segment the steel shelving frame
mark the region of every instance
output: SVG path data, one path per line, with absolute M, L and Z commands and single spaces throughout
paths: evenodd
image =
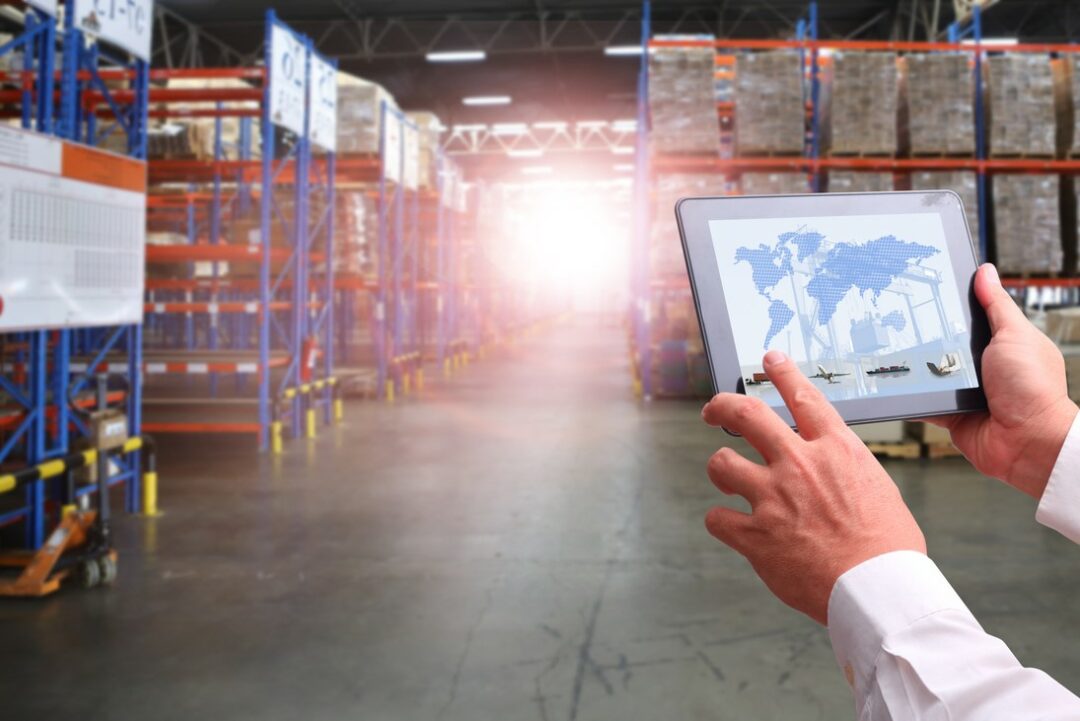
M 312 430 L 304 416 L 321 408 L 325 423 L 332 422 L 334 366 L 333 241 L 337 162 L 335 153 L 315 153 L 305 131 L 283 152 L 270 107 L 273 67 L 270 38 L 273 27 L 286 27 L 268 10 L 266 26 L 266 59 L 264 67 L 153 71 L 152 81 L 234 79 L 253 83 L 250 88 L 151 88 L 149 96 L 155 118 L 215 118 L 214 158 L 207 160 L 153 160 L 150 164 L 150 183 L 187 183 L 190 193 L 152 199 L 150 222 L 166 228 L 170 223 L 188 239 L 188 245 L 148 247 L 147 262 L 191 268 L 193 263 L 210 263 L 211 278 L 150 279 L 146 311 L 154 317 L 151 325 L 165 340 L 161 349 L 148 354 L 148 375 L 209 375 L 210 399 L 186 399 L 205 408 L 248 400 L 258 407 L 254 418 L 228 423 L 204 418 L 148 423 L 151 432 L 249 434 L 257 437 L 260 449 L 278 448 L 277 435 L 286 425 L 294 438 Z M 258 244 L 227 243 L 223 238 L 229 217 L 253 216 L 257 212 Z M 240 118 L 237 159 L 227 159 L 221 124 L 224 118 Z M 219 275 L 219 262 L 258 267 L 254 276 L 234 278 Z M 236 394 L 229 400 L 218 396 L 221 375 L 236 376 Z M 260 118 L 261 158 L 253 159 L 251 118 Z M 247 394 L 246 380 L 253 376 L 258 384 L 254 394 Z M 180 103 L 201 105 L 197 108 L 175 108 Z M 291 208 L 279 198 L 284 193 L 292 200 Z M 210 185 L 210 191 L 195 192 L 198 185 Z M 281 246 L 274 245 L 275 236 L 285 239 Z M 301 40 L 313 53 L 310 39 Z
M 75 28 L 72 0 L 65 0 L 62 33 L 53 17 L 28 6 L 24 13 L 24 32 L 0 49 L 0 55 L 21 49 L 24 63 L 18 91 L 0 91 L 0 102 L 21 104 L 22 127 L 94 147 L 112 133 L 123 133 L 125 155 L 144 161 L 146 153 L 148 62 L 114 51 Z M 99 372 L 126 376 L 125 390 L 109 393 L 110 402 L 124 404 L 131 438 L 141 434 L 141 377 L 142 326 L 133 325 L 105 328 L 41 330 L 9 335 L 2 339 L 14 349 L 13 359 L 1 370 L 0 387 L 17 408 L 0 419 L 0 427 L 8 433 L 0 451 L 0 464 L 11 460 L 20 449 L 20 462 L 33 466 L 69 453 L 74 437 L 90 435 L 85 421 L 73 408 L 90 408 L 85 398 Z M 40 479 L 27 485 L 24 506 L 0 514 L 0 526 L 23 521 L 25 546 L 34 550 L 44 543 L 47 499 L 72 502 Z M 141 505 L 140 452 L 115 461 L 119 469 L 109 480 L 109 486 L 124 485 L 126 511 L 139 512 Z M 63 64 L 57 69 L 55 62 L 58 38 L 63 44 Z M 94 487 L 79 489 L 80 496 L 96 491 Z M 60 85 L 56 88 L 56 71 L 60 71 Z M 97 104 L 106 106 L 100 113 Z
M 734 175 L 747 170 L 807 172 L 811 190 L 819 191 L 822 171 L 833 170 L 906 172 L 928 170 L 964 170 L 976 173 L 979 225 L 978 246 L 983 258 L 989 256 L 989 206 L 988 177 L 995 174 L 1012 173 L 1080 175 L 1080 159 L 991 158 L 987 151 L 985 94 L 981 80 L 984 57 L 990 53 L 1041 53 L 1055 55 L 1080 53 L 1080 45 L 1055 43 L 1023 43 L 1007 46 L 982 45 L 981 9 L 975 5 L 970 22 L 948 28 L 948 42 L 833 40 L 818 38 L 817 3 L 809 2 L 807 18 L 798 22 L 794 40 L 760 39 L 670 40 L 652 39 L 650 25 L 651 2 L 643 4 L 642 55 L 638 87 L 636 164 L 635 168 L 634 303 L 632 311 L 637 393 L 651 399 L 651 301 L 656 293 L 689 291 L 688 281 L 650 278 L 648 263 L 651 188 L 653 174 L 667 172 L 713 172 Z M 799 50 L 809 76 L 807 104 L 810 112 L 809 130 L 802 156 L 726 157 L 721 155 L 649 156 L 648 67 L 649 49 L 661 47 L 711 47 L 717 50 Z M 975 152 L 971 158 L 945 157 L 823 157 L 821 150 L 819 53 L 823 51 L 952 52 L 972 54 L 975 83 Z M 1004 283 L 1012 288 L 1080 288 L 1080 279 L 1007 278 Z

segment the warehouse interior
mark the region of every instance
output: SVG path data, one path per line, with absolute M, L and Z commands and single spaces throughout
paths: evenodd
M 160 719 L 784 719 L 854 719 L 854 700 L 823 627 L 774 598 L 746 561 L 705 532 L 704 513 L 725 500 L 705 475 L 706 461 L 721 446 L 755 457 L 748 443 L 702 423 L 700 410 L 714 389 L 673 210 L 680 197 L 926 190 L 957 192 L 979 258 L 995 263 L 1012 298 L 1064 354 L 1070 398 L 1080 400 L 1080 3 L 1036 0 L 418 1 L 12 0 L 0 3 L 0 661 L 3 718 Z M 1079 693 L 1080 550 L 1035 520 L 1036 502 L 977 472 L 936 425 L 897 420 L 854 428 L 893 479 L 925 534 L 930 555 L 987 631 L 1003 639 L 1020 661 Z M 868 316 L 860 337 L 888 338 L 905 329 Z

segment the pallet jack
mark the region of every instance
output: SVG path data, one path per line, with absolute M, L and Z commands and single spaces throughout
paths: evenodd
M 85 589 L 111 585 L 117 577 L 118 555 L 111 545 L 109 490 L 110 457 L 134 452 L 148 445 L 148 468 L 153 469 L 153 449 L 140 438 L 129 438 L 127 418 L 122 410 L 108 408 L 108 376 L 97 375 L 96 410 L 88 414 L 91 448 L 8 476 L 0 475 L 0 491 L 14 489 L 27 483 L 64 476 L 67 484 L 68 505 L 64 507 L 59 523 L 39 550 L 0 554 L 0 568 L 22 570 L 14 580 L 0 580 L 0 597 L 44 597 L 57 591 L 65 580 L 73 578 Z M 88 508 L 90 494 L 84 495 L 81 504 L 76 501 L 74 472 L 84 468 L 94 469 L 97 509 Z

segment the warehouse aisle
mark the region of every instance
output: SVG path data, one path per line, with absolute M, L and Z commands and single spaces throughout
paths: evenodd
M 825 631 L 773 600 L 739 557 L 715 544 L 703 530 L 702 515 L 718 496 L 703 475 L 704 460 L 725 437 L 699 423 L 697 403 L 658 402 L 643 408 L 628 395 L 629 377 L 622 330 L 566 325 L 467 369 L 451 382 L 394 406 L 353 403 L 345 426 L 310 445 L 295 444 L 279 462 L 218 442 L 192 441 L 165 450 L 162 472 L 164 516 L 156 520 L 120 520 L 121 580 L 112 592 L 68 592 L 46 603 L 1 603 L 0 689 L 6 718 L 288 720 L 517 721 L 701 719 L 846 719 L 854 715 L 849 693 L 834 663 Z M 1080 690 L 1080 660 L 1075 643 L 1080 621 L 1080 552 L 1033 523 L 1033 503 L 973 473 L 958 459 L 926 467 L 917 463 L 890 465 L 924 527 L 936 558 L 988 629 L 1003 636 L 1025 663 L 1040 666 Z

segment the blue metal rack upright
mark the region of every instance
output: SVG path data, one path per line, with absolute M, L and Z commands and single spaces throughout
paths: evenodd
M 16 459 L 26 465 L 35 465 L 66 453 L 68 445 L 68 407 L 66 402 L 50 403 L 50 398 L 66 398 L 67 388 L 68 344 L 67 333 L 61 331 L 52 343 L 49 331 L 38 330 L 22 333 L 0 335 L 0 347 L 14 348 L 11 358 L 0 352 L 0 392 L 6 399 L 6 406 L 0 410 L 0 465 L 6 465 Z M 16 78 L 4 77 L 5 81 L 17 80 L 22 128 L 46 134 L 54 133 L 54 85 L 56 34 L 56 20 L 42 11 L 26 6 L 23 31 L 0 47 L 0 57 L 22 54 L 22 72 Z M 46 483 L 40 480 L 28 485 L 16 507 L 0 510 L 0 527 L 19 522 L 24 523 L 24 545 L 35 550 L 44 542 Z
M 58 134 L 68 140 L 96 147 L 114 133 L 123 133 L 127 156 L 143 161 L 147 158 L 149 103 L 149 61 L 123 51 L 106 48 L 100 40 L 86 36 L 75 24 L 74 0 L 65 0 L 64 8 L 63 56 Z M 130 437 L 139 437 L 142 431 L 143 327 L 138 325 L 60 332 L 60 336 L 70 336 L 70 353 L 82 355 L 86 362 L 71 366 L 72 377 L 67 393 L 72 396 L 93 388 L 94 376 L 101 372 L 111 372 L 115 366 L 122 364 L 127 381 L 125 401 Z M 116 461 L 121 468 L 111 484 L 125 483 L 125 504 L 128 512 L 135 513 L 141 509 L 141 454 L 137 452 Z M 72 425 L 84 436 L 90 433 L 78 414 L 71 414 Z M 98 110 L 101 105 L 107 106 L 111 122 L 102 129 L 98 127 L 102 116 Z M 104 76 L 111 76 L 114 84 L 110 87 Z M 115 84 L 124 84 L 128 87 L 118 89 Z

